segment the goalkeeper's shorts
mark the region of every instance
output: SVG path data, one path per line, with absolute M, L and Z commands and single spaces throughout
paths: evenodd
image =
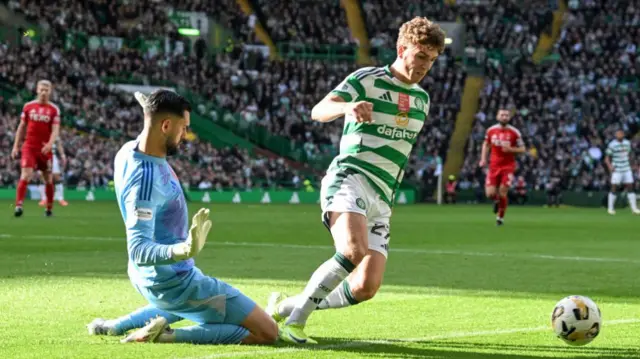
M 229 324 L 240 325 L 253 310 L 256 305 L 254 301 L 232 286 L 218 279 L 204 275 L 197 267 L 193 268 L 182 283 L 178 286 L 164 290 L 157 290 L 136 286 L 139 292 L 154 306 L 170 313 L 199 324 Z

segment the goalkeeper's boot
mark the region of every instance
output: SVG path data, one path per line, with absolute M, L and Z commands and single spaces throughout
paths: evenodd
M 280 328 L 279 333 L 279 338 L 284 341 L 289 343 L 298 344 L 317 344 L 317 341 L 309 337 L 304 331 L 304 325 L 296 324 L 285 324 Z
M 158 338 L 162 333 L 166 331 L 168 327 L 168 323 L 166 318 L 158 316 L 147 323 L 144 327 L 137 330 L 133 332 L 123 339 L 122 338 L 121 343 L 144 342 L 156 342 Z
M 23 211 L 22 207 L 15 207 L 14 214 L 15 217 L 21 217 L 23 215 Z
M 287 316 L 281 316 L 278 312 L 278 308 L 281 303 L 288 297 L 286 294 L 279 292 L 272 292 L 268 300 L 268 303 L 265 310 L 267 314 L 271 316 L 277 323 L 279 323 L 285 320 Z
M 107 326 L 105 320 L 101 318 L 95 318 L 91 323 L 87 325 L 87 330 L 88 328 L 89 335 L 107 335 L 114 336 L 119 335 L 112 326 Z

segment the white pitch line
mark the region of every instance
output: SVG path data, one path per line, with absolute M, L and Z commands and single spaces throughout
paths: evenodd
M 561 256 L 531 253 L 532 254 L 510 253 L 480 252 L 448 250 L 432 250 L 416 248 L 399 248 L 391 247 L 389 253 L 399 253 L 441 255 L 474 256 L 475 257 L 496 257 L 551 260 L 587 262 L 624 263 L 640 264 L 640 260 L 624 258 L 602 257 Z M 220 242 L 214 240 L 207 243 L 211 245 L 239 247 L 263 247 L 316 250 L 334 250 L 334 246 L 322 245 L 307 245 L 276 243 L 254 242 L 232 242 L 228 241 Z M 109 241 L 125 241 L 124 237 L 98 237 L 90 236 L 86 237 L 78 236 L 40 235 L 22 235 L 0 234 L 0 239 L 18 238 L 54 240 L 86 240 Z
M 388 340 L 360 340 L 338 344 L 323 345 L 294 347 L 268 350 L 246 351 L 235 352 L 214 354 L 200 357 L 188 357 L 179 359 L 209 359 L 235 357 L 265 355 L 271 355 L 295 352 L 315 351 L 320 350 L 365 347 L 371 345 L 380 344 L 411 343 L 472 337 L 533 332 L 537 332 L 546 330 L 550 330 L 550 326 L 540 326 L 538 327 L 503 329 L 481 331 L 469 332 L 453 332 L 441 335 L 431 336 L 419 338 Z M 606 321 L 603 326 L 638 323 L 640 323 L 640 319 L 634 318 L 632 319 L 626 319 Z

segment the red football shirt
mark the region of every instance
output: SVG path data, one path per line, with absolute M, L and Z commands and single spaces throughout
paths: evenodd
M 516 166 L 515 157 L 515 153 L 507 153 L 503 152 L 503 146 L 518 147 L 523 146 L 523 141 L 520 132 L 515 127 L 508 125 L 504 127 L 497 123 L 486 131 L 485 142 L 491 145 L 490 168 L 508 168 Z
M 41 150 L 49 140 L 53 129 L 53 125 L 60 124 L 60 110 L 56 105 L 50 102 L 45 104 L 41 104 L 36 100 L 24 104 L 21 116 L 21 121 L 25 122 L 27 126 L 26 137 L 22 148 Z

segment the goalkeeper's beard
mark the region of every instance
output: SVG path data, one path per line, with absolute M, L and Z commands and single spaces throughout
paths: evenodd
M 167 138 L 166 145 L 166 156 L 172 156 L 177 154 L 179 149 L 180 143 L 181 142 L 176 143 L 172 143 L 170 138 Z

